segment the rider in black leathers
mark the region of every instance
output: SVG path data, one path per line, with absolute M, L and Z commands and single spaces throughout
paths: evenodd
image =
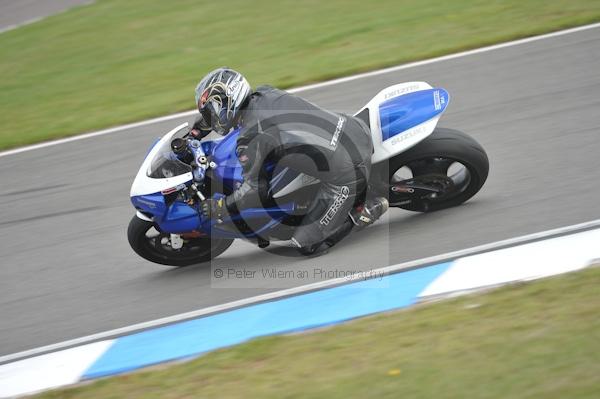
M 203 202 L 203 211 L 206 216 L 220 218 L 227 213 L 236 213 L 245 208 L 262 206 L 266 193 L 261 187 L 265 161 L 270 160 L 280 165 L 319 179 L 320 187 L 301 224 L 296 230 L 292 239 L 293 244 L 305 255 L 313 254 L 334 245 L 349 233 L 355 225 L 363 227 L 374 222 L 387 208 L 387 201 L 382 198 L 365 200 L 373 147 L 368 127 L 361 120 L 349 115 L 327 111 L 299 97 L 268 86 L 261 86 L 252 93 L 242 75 L 225 67 L 212 72 L 200 82 L 196 90 L 197 103 L 201 113 L 192 130 L 192 134 L 203 136 L 212 129 L 224 135 L 234 126 L 241 126 L 236 152 L 243 169 L 244 183 L 223 201 L 210 199 Z M 236 93 L 242 95 L 247 91 L 244 99 L 235 98 Z M 235 109 L 236 100 L 240 106 Z

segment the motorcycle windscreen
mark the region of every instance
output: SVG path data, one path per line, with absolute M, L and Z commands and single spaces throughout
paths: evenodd
M 147 176 L 151 178 L 155 178 L 159 179 L 164 178 L 170 178 L 192 172 L 192 167 L 178 159 L 171 149 L 170 141 L 166 141 L 161 146 L 161 147 L 153 158 L 147 171 Z

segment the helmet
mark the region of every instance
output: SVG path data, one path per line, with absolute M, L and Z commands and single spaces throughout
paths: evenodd
M 216 132 L 221 135 L 226 135 L 229 131 L 239 119 L 239 111 L 249 97 L 251 92 L 251 88 L 244 76 L 236 71 L 223 66 L 211 72 L 204 77 L 197 86 L 195 90 L 195 96 L 196 104 L 205 122 Z

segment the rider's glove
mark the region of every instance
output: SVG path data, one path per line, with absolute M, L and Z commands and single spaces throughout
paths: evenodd
M 225 197 L 221 196 L 219 197 L 211 198 L 204 200 L 201 204 L 201 211 L 203 216 L 210 219 L 214 219 L 218 223 L 222 223 L 224 218 L 228 215 L 228 213 L 225 201 Z
M 190 130 L 189 133 L 192 137 L 199 140 L 210 134 L 211 131 L 209 130 L 204 130 L 194 129 L 194 128 Z
M 212 129 L 210 125 L 209 126 L 200 114 L 196 119 L 192 127 L 189 132 L 190 135 L 197 139 L 203 138 L 210 133 Z

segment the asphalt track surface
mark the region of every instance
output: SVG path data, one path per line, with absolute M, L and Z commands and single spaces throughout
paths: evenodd
M 419 214 L 391 209 L 385 221 L 347 239 L 327 255 L 310 259 L 289 258 L 271 254 L 240 241 L 213 263 L 212 267 L 253 270 L 286 264 L 302 269 L 348 270 L 381 267 L 508 238 L 600 218 L 600 187 L 597 182 L 600 165 L 600 42 L 600 28 L 575 33 L 306 91 L 302 95 L 318 104 L 336 110 L 353 112 L 385 86 L 405 81 L 422 80 L 447 89 L 453 97 L 440 125 L 467 131 L 487 149 L 491 165 L 489 180 L 483 190 L 464 206 L 429 214 Z M 7 156 L 0 157 L 0 356 L 77 337 L 235 300 L 279 289 L 280 280 L 277 287 L 237 289 L 211 287 L 211 265 L 177 269 L 151 264 L 137 257 L 128 247 L 125 232 L 133 211 L 128 198 L 130 184 L 152 140 L 180 122 L 173 120 Z
M 0 0 L 0 32 L 12 29 L 21 25 L 34 22 L 40 19 L 66 10 L 72 7 L 91 3 L 94 0 Z

